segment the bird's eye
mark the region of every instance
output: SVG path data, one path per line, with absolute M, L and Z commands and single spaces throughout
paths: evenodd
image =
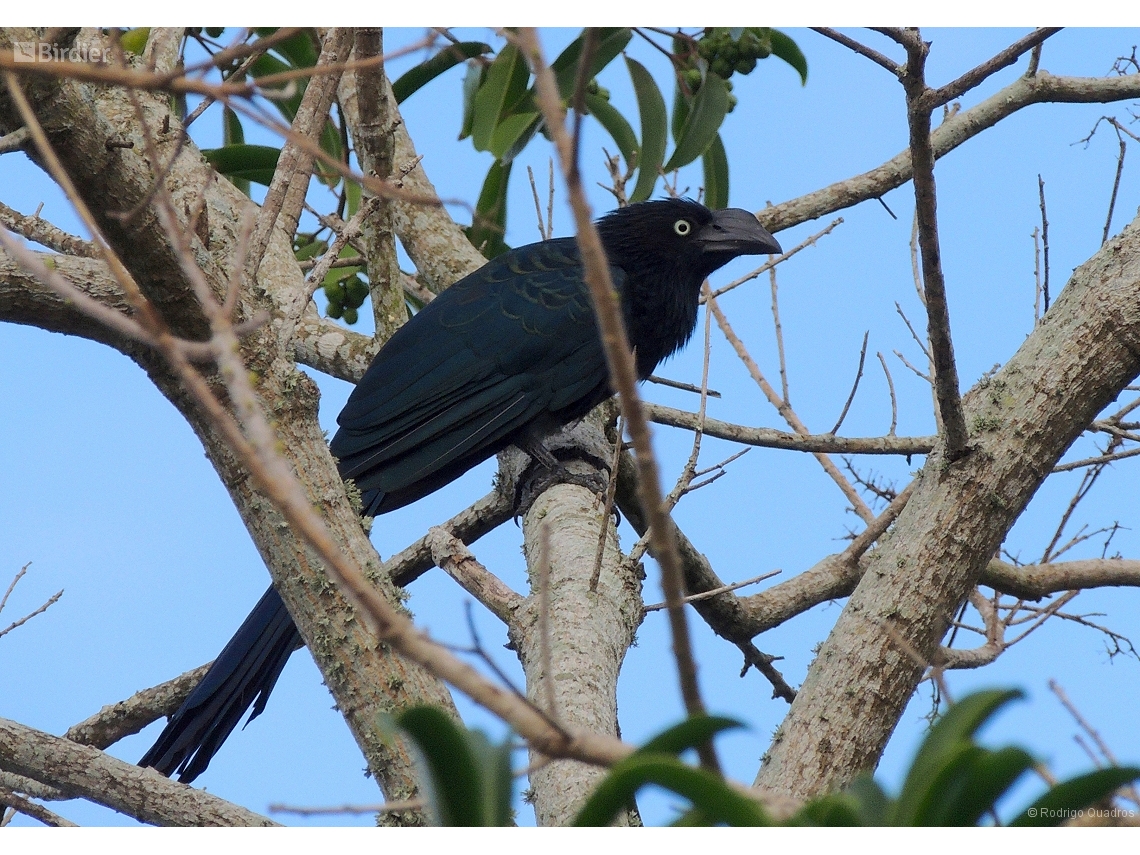
M 681 219 L 676 221 L 673 226 L 675 233 L 681 236 L 687 236 L 691 231 L 691 224 L 686 219 Z

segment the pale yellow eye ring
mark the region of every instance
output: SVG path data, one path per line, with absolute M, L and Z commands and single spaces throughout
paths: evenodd
M 674 223 L 674 232 L 680 236 L 686 236 L 691 233 L 692 226 L 686 219 L 680 219 Z

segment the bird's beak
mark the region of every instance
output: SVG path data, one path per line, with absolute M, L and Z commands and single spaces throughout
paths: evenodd
M 714 212 L 712 221 L 703 227 L 698 234 L 699 239 L 705 252 L 730 255 L 781 254 L 783 249 L 773 236 L 761 226 L 754 214 L 742 209 L 730 208 Z

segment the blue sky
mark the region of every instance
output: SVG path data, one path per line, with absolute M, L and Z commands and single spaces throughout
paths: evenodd
M 65 594 L 51 610 L 0 640 L 0 715 L 54 733 L 133 692 L 172 677 L 215 656 L 266 586 L 267 573 L 193 433 L 132 362 L 100 345 L 24 327 L 0 324 L 0 587 L 27 562 L 32 564 L 0 620 L 2 627 L 63 587 Z M 1079 142 L 1102 114 L 1130 121 L 1125 105 L 1040 105 L 1023 110 L 946 156 L 937 166 L 942 249 L 962 388 L 1013 353 L 1033 327 L 1034 258 L 1031 234 L 1039 222 L 1037 175 L 1047 183 L 1053 290 L 1099 247 L 1118 151 L 1116 139 L 1104 125 L 1087 147 Z M 917 365 L 922 358 L 895 309 L 896 300 L 915 324 L 923 323 L 910 272 L 911 187 L 907 184 L 883 197 L 896 219 L 875 201 L 778 234 L 786 249 L 842 215 L 844 225 L 779 269 L 781 312 L 794 406 L 814 432 L 830 429 L 849 391 L 864 331 L 871 333 L 866 375 L 842 432 L 852 436 L 884 433 L 890 420 L 888 391 L 873 352 L 887 356 L 899 399 L 899 434 L 933 432 L 929 389 L 891 354 L 896 349 Z M 732 205 L 758 210 L 872 168 L 905 148 L 903 90 L 888 72 L 805 30 L 789 30 L 810 61 L 806 87 L 789 67 L 770 59 L 735 86 L 741 102 L 722 130 L 732 169 Z M 754 449 L 730 467 L 727 477 L 685 499 L 675 513 L 681 526 L 728 582 L 781 568 L 785 579 L 838 549 L 854 517 L 814 459 L 789 452 Z M 1098 632 L 1057 620 L 980 672 L 953 673 L 947 679 L 956 696 L 980 686 L 1021 686 L 1029 700 L 1008 709 L 986 734 L 995 743 L 1018 741 L 1064 777 L 1091 765 L 1072 737 L 1077 728 L 1045 686 L 1056 678 L 1124 761 L 1140 761 L 1134 718 L 1140 663 L 1121 656 L 1111 662 Z M 231 738 L 197 784 L 260 812 L 273 802 L 312 805 L 376 802 L 380 796 L 308 655 L 291 660 L 262 718 Z M 739 653 L 709 633 L 693 615 L 698 660 L 709 709 L 741 718 L 751 728 L 723 739 L 727 771 L 748 782 L 786 707 L 755 672 L 739 679 Z M 457 137 L 461 71 L 438 79 L 405 103 L 404 118 L 444 199 L 474 200 L 491 158 Z M 621 676 L 619 710 L 624 738 L 638 743 L 681 715 L 663 616 L 647 617 Z M 437 494 L 377 521 L 372 539 L 385 557 L 486 492 L 494 469 L 486 464 Z M 1041 67 L 1055 74 L 1103 75 L 1139 41 L 1140 30 L 1065 30 L 1046 44 Z M 1123 525 L 1111 547 L 1129 558 L 1140 555 L 1132 460 L 1108 470 L 1069 528 Z M 784 426 L 714 329 L 710 385 L 725 395 L 709 404 L 711 416 L 751 425 Z M 756 640 L 796 686 L 840 610 L 839 602 L 819 607 Z M 930 82 L 944 83 L 1024 34 L 1017 30 L 931 30 Z M 63 198 L 21 154 L 0 156 L 0 184 L 6 204 L 78 230 Z M 722 299 L 730 319 L 770 379 L 778 377 L 766 277 Z M 466 644 L 462 591 L 438 571 L 412 584 L 410 606 L 424 626 L 442 640 Z M 1006 547 L 1030 561 L 1045 547 L 1080 474 L 1051 477 L 1010 534 Z M 540 138 L 522 156 L 512 183 L 507 241 L 517 245 L 538 239 L 525 163 L 544 181 L 550 149 Z M 1140 592 L 1108 590 L 1083 594 L 1072 609 L 1133 637 L 1140 636 Z M 923 687 L 907 710 L 879 768 L 883 780 L 894 786 L 923 731 L 930 693 Z M 526 590 L 518 529 L 509 523 L 474 546 L 477 557 L 517 590 Z M 654 434 L 667 478 L 675 477 L 688 454 L 691 435 L 659 427 Z M 1140 203 L 1140 165 L 1126 161 L 1112 231 L 1128 223 Z M 587 179 L 604 182 L 601 148 L 613 143 L 589 120 L 581 151 Z M 342 382 L 320 377 L 322 423 L 331 430 L 350 388 Z M 619 107 L 635 117 L 628 78 L 618 62 L 599 77 Z M 658 371 L 674 379 L 700 381 L 699 341 Z M 863 459 L 856 464 L 902 484 L 922 460 Z M 131 822 L 103 808 L 76 802 L 58 808 L 80 824 Z M 1019 62 L 962 99 L 965 109 L 1012 81 L 1025 67 Z M 112 747 L 114 755 L 136 761 L 160 729 L 157 725 Z M 649 399 L 693 410 L 694 396 L 651 386 Z M 507 640 L 495 618 L 480 613 L 479 630 L 492 650 Z M 648 822 L 666 820 L 670 799 L 653 793 L 642 800 Z M 706 439 L 701 461 L 714 463 L 736 450 L 728 443 Z M 199 120 L 202 146 L 217 144 L 217 108 Z M 459 698 L 469 722 L 500 734 L 503 727 Z M 630 49 L 663 80 L 665 63 L 635 40 Z M 388 48 L 418 39 L 421 30 L 388 31 Z M 714 286 L 750 269 L 744 260 L 715 275 Z M 558 205 L 554 233 L 569 234 L 570 212 Z M 551 55 L 575 33 L 545 33 Z M 604 190 L 590 194 L 598 214 L 613 205 Z M 662 599 L 650 565 L 645 600 Z M 681 185 L 696 193 L 700 172 L 683 171 Z M 1100 555 L 1099 541 L 1074 550 L 1072 558 Z M 499 43 L 490 30 L 469 30 L 463 36 Z M 512 653 L 501 650 L 499 663 L 518 674 Z M 898 55 L 880 36 L 864 34 L 877 48 Z M 393 77 L 420 57 L 393 62 Z M 1069 456 L 1086 456 L 1092 445 L 1083 440 Z M 520 806 L 520 823 L 534 822 L 528 807 Z

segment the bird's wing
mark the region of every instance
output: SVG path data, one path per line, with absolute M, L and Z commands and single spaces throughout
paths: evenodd
M 572 240 L 563 239 L 525 247 L 491 262 L 442 293 L 395 334 L 377 356 L 338 419 L 340 427 L 331 448 L 339 459 L 342 475 L 356 479 L 362 490 L 380 491 L 393 497 L 386 510 L 436 489 L 509 444 L 513 436 L 528 425 L 569 411 L 574 418 L 582 405 L 598 403 L 606 384 L 606 369 L 577 249 Z

